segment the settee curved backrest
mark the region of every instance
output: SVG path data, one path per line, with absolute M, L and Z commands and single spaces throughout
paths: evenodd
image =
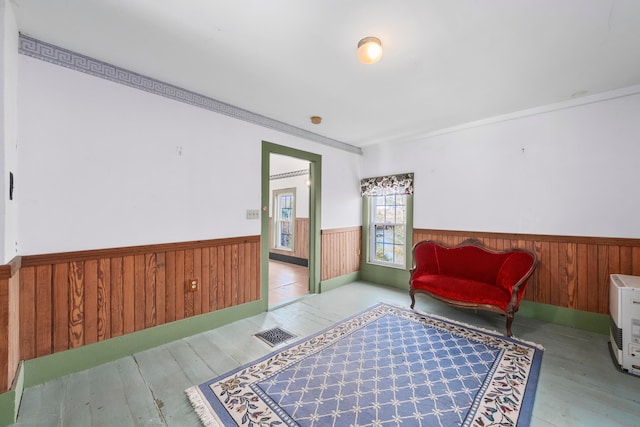
M 503 263 L 507 259 L 508 255 L 503 253 L 493 253 L 483 249 L 474 245 L 469 245 L 450 248 L 436 245 L 436 254 L 438 261 L 440 274 L 474 280 L 489 283 L 496 283 L 498 274 Z
M 511 288 L 520 281 L 527 278 L 532 272 L 536 262 L 536 257 L 532 252 L 521 249 L 511 249 L 504 251 L 495 251 L 485 248 L 477 241 L 471 240 L 454 247 L 449 247 L 439 244 L 434 241 L 425 241 L 417 243 L 413 248 L 415 270 L 420 273 L 440 274 L 495 284 L 507 288 Z M 520 290 L 524 291 L 524 287 Z

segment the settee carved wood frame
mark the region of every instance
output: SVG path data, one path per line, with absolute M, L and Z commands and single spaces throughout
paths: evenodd
M 526 284 L 538 265 L 538 260 L 536 254 L 529 250 L 521 248 L 510 248 L 502 251 L 490 249 L 486 247 L 477 239 L 470 238 L 454 246 L 450 246 L 431 240 L 426 240 L 416 243 L 413 247 L 413 263 L 410 273 L 410 284 L 411 310 L 415 305 L 415 293 L 421 293 L 455 307 L 469 309 L 479 309 L 498 313 L 506 316 L 506 330 L 508 338 L 512 336 L 511 328 L 515 314 L 518 310 L 520 305 L 520 300 L 518 297 L 520 287 Z M 414 289 L 412 284 L 416 263 L 415 251 L 417 246 L 425 243 L 433 243 L 441 247 L 450 249 L 468 246 L 474 246 L 479 248 L 486 252 L 496 254 L 503 254 L 513 252 L 524 252 L 529 254 L 533 259 L 531 268 L 512 286 L 511 299 L 508 304 L 506 310 L 494 305 L 461 301 L 444 297 L 422 289 Z

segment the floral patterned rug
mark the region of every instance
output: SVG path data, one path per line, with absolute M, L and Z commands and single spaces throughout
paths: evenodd
M 187 395 L 205 426 L 392 426 L 399 425 L 424 426 L 529 426 L 542 357 L 542 347 L 443 318 L 385 304 L 379 304 L 317 334 L 282 348 L 259 360 L 187 390 Z

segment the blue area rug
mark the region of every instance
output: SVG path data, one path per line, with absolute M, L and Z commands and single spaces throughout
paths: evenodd
M 315 335 L 287 346 L 257 361 L 185 391 L 205 426 L 409 426 L 529 426 L 542 355 L 542 347 L 442 318 L 381 303 Z

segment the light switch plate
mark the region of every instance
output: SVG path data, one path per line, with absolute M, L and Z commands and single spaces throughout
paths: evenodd
M 246 218 L 247 220 L 260 219 L 260 210 L 258 209 L 248 209 L 246 212 Z

